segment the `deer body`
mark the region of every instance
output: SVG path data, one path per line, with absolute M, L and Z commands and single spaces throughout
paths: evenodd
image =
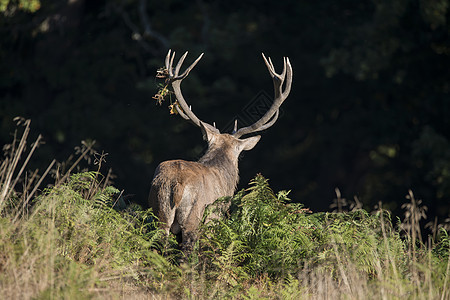
M 219 134 L 215 133 L 202 124 L 202 130 L 207 137 L 209 147 L 207 151 L 198 162 L 179 160 L 174 160 L 162 162 L 155 171 L 150 192 L 149 203 L 161 223 L 162 228 L 168 233 L 178 234 L 181 230 L 183 244 L 190 245 L 196 240 L 196 233 L 204 212 L 205 207 L 221 197 L 233 195 L 239 179 L 238 162 L 239 154 L 244 150 L 251 150 L 259 140 L 260 136 L 250 138 L 242 140 L 227 134 Z
M 244 139 L 240 137 L 249 134 L 266 129 L 274 124 L 278 117 L 279 107 L 289 94 L 292 78 L 292 69 L 288 59 L 284 58 L 284 69 L 281 75 L 275 73 L 272 62 L 264 57 L 265 62 L 274 81 L 275 93 L 274 104 L 264 116 L 252 125 L 238 130 L 236 121 L 234 130 L 232 134 L 221 133 L 214 127 L 199 120 L 187 104 L 181 92 L 181 82 L 189 73 L 201 58 L 203 54 L 179 76 L 179 71 L 187 53 L 182 56 L 175 68 L 173 68 L 174 53 L 169 50 L 166 60 L 166 67 L 168 75 L 168 80 L 171 84 L 177 100 L 174 105 L 181 116 L 200 128 L 204 138 L 208 143 L 208 149 L 198 162 L 179 160 L 173 160 L 162 162 L 157 168 L 153 178 L 149 196 L 149 204 L 160 221 L 161 227 L 168 233 L 181 234 L 184 249 L 189 249 L 197 239 L 197 231 L 206 207 L 220 197 L 233 195 L 239 179 L 238 162 L 239 155 L 242 151 L 251 150 L 258 142 L 261 136 L 255 136 Z M 285 89 L 282 88 L 286 75 L 287 79 Z

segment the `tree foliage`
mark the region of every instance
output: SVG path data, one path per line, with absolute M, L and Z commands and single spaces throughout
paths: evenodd
M 13 11 L 20 10 L 21 10 L 33 13 L 37 11 L 40 8 L 41 4 L 39 0 L 21 0 L 17 1 L 5 0 L 1 0 L 0 3 L 0 12 L 6 14 L 11 14 L 15 12 Z

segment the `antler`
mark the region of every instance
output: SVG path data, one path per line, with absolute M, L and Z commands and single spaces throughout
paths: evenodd
M 190 121 L 197 126 L 200 127 L 200 122 L 207 126 L 211 129 L 217 130 L 212 126 L 202 121 L 193 113 L 191 108 L 186 102 L 182 94 L 181 89 L 181 83 L 183 79 L 187 77 L 190 72 L 200 60 L 204 53 L 203 53 L 180 75 L 179 73 L 182 65 L 188 53 L 187 50 L 184 54 L 179 60 L 174 70 L 173 63 L 175 56 L 175 52 L 169 50 L 165 60 L 165 64 L 169 75 L 169 79 L 168 79 L 171 84 L 177 100 L 175 104 L 178 112 L 183 119 Z
M 258 121 L 251 125 L 237 130 L 237 121 L 235 124 L 235 128 L 233 132 L 233 136 L 239 138 L 244 135 L 264 130 L 272 126 L 276 121 L 278 117 L 279 113 L 279 109 L 281 105 L 288 96 L 290 92 L 292 83 L 292 78 L 293 74 L 292 67 L 288 58 L 286 57 L 283 58 L 284 64 L 283 71 L 281 74 L 277 74 L 270 58 L 270 56 L 267 60 L 263 53 L 262 54 L 263 58 L 266 65 L 273 80 L 275 96 L 273 104 L 270 108 Z M 283 92 L 283 85 L 286 79 L 285 88 Z

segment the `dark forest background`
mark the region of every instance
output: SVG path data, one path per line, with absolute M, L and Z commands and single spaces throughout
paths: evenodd
M 198 158 L 205 147 L 199 129 L 177 116 L 169 115 L 168 102 L 158 107 L 152 97 L 157 91 L 156 70 L 163 66 L 164 58 L 169 48 L 175 50 L 178 58 L 186 49 L 190 52 L 186 65 L 204 51 L 204 57 L 183 84 L 184 95 L 199 117 L 207 122 L 215 122 L 222 130 L 264 95 L 273 95 L 271 80 L 261 57 L 261 51 L 271 57 L 278 71 L 282 70 L 282 56 L 288 56 L 293 64 L 294 76 L 292 92 L 282 107 L 282 115 L 276 124 L 265 133 L 256 148 L 244 154 L 240 162 L 241 188 L 258 172 L 269 178 L 272 188 L 292 190 L 290 197 L 314 210 L 326 210 L 336 196 L 335 187 L 339 188 L 344 198 L 351 199 L 356 195 L 369 211 L 380 201 L 397 214 L 410 188 L 429 208 L 428 214 L 444 219 L 450 215 L 450 6 L 449 0 L 293 1 L 228 1 L 134 0 L 92 1 L 0 0 L 0 145 L 10 142 L 15 127 L 14 116 L 30 117 L 34 136 L 42 134 L 45 141 L 35 156 L 35 167 L 44 168 L 53 158 L 65 161 L 82 141 L 96 140 L 96 149 L 107 153 L 106 164 L 114 170 L 116 187 L 134 195 L 133 201 L 145 203 L 154 169 L 163 160 L 179 158 L 191 160 Z

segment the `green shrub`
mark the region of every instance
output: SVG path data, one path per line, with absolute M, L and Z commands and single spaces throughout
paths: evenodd
M 97 172 L 83 172 L 71 176 L 44 191 L 35 199 L 27 212 L 21 211 L 20 197 L 11 194 L 20 205 L 5 206 L 0 219 L 0 288 L 3 296 L 10 298 L 63 299 L 153 296 L 184 298 L 237 298 L 250 299 L 273 298 L 289 299 L 306 298 L 365 298 L 369 299 L 415 297 L 445 298 L 449 293 L 449 253 L 450 239 L 447 231 L 441 228 L 432 243 L 413 242 L 409 232 L 393 225 L 389 213 L 382 210 L 369 213 L 361 209 L 343 213 L 312 213 L 301 204 L 291 202 L 286 191 L 275 193 L 270 189 L 267 179 L 259 175 L 252 180 L 248 189 L 240 191 L 232 198 L 222 198 L 206 209 L 204 220 L 213 215 L 219 216 L 202 225 L 200 242 L 187 263 L 179 265 L 174 238 L 165 238 L 150 210 L 143 210 L 134 205 L 122 211 L 116 205 L 121 199 L 120 191 L 102 183 L 102 176 Z
M 52 296 L 66 298 L 77 290 L 84 290 L 90 296 L 89 290 L 97 286 L 103 286 L 102 282 L 109 282 L 108 278 L 130 278 L 138 282 L 176 272 L 176 268 L 170 264 L 171 255 L 164 258 L 159 254 L 164 252 L 162 245 L 163 232 L 154 226 L 154 218 L 150 210 L 142 210 L 137 207 L 130 208 L 126 211 L 118 211 L 113 207 L 120 194 L 118 190 L 110 186 L 99 188 L 97 172 L 85 172 L 72 175 L 68 180 L 44 191 L 34 202 L 29 214 L 21 217 L 15 222 L 11 223 L 17 214 L 7 215 L 1 219 L 0 226 L 1 234 L 0 253 L 6 254 L 1 257 L 5 262 L 0 264 L 4 269 L 0 279 L 2 283 L 9 281 L 8 276 L 15 272 L 29 273 L 21 279 L 23 286 L 28 286 L 35 295 L 40 294 L 42 299 Z
M 361 278 L 373 279 L 382 276 L 400 280 L 410 265 L 406 243 L 392 224 L 389 212 L 380 210 L 371 214 L 361 209 L 344 213 L 311 213 L 300 204 L 292 203 L 288 197 L 288 192 L 282 191 L 276 194 L 270 188 L 267 180 L 259 174 L 252 182 L 249 189 L 238 192 L 231 200 L 231 207 L 228 214 L 216 210 L 224 205 L 217 205 L 210 208 L 207 214 L 213 212 L 222 216 L 203 225 L 203 234 L 200 244 L 200 251 L 203 262 L 214 270 L 211 274 L 233 286 L 241 279 L 256 279 L 267 275 L 274 280 L 284 280 L 301 273 L 306 269 L 314 268 L 321 270 L 337 280 L 343 280 L 347 272 L 352 272 Z

